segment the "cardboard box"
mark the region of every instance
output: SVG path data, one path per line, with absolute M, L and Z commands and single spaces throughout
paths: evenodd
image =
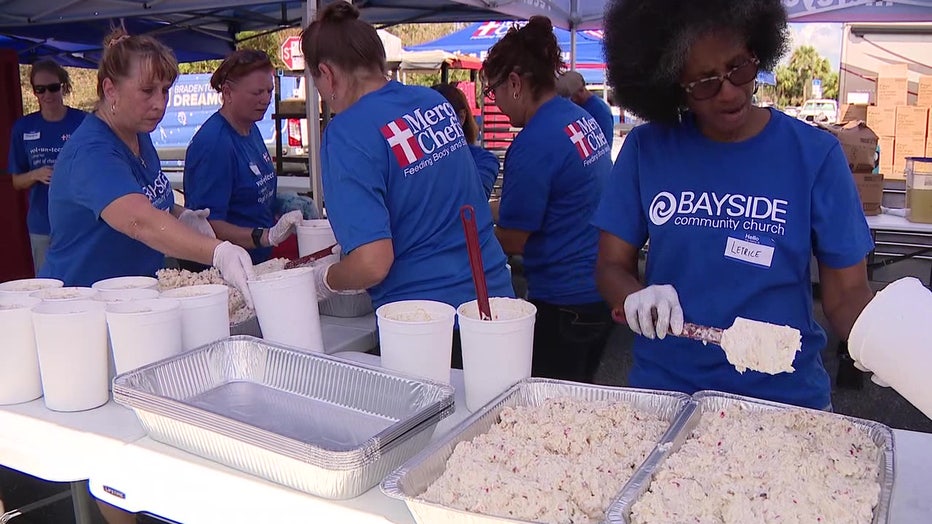
M 883 194 L 883 185 L 884 175 L 867 172 L 855 172 L 853 175 L 861 202 L 864 214 L 868 216 L 875 215 L 879 215 L 881 211 L 881 205 Z
M 909 68 L 907 63 L 894 63 L 890 64 L 884 64 L 879 66 L 878 71 L 878 77 L 883 78 L 908 78 L 909 72 Z
M 895 136 L 896 114 L 896 107 L 867 106 L 867 125 L 879 136 L 886 136 L 891 137 Z
M 852 172 L 872 172 L 875 166 L 876 152 L 879 137 L 862 121 L 855 121 L 840 125 L 827 124 L 819 126 L 835 135 L 839 141 Z
M 893 169 L 895 154 L 895 138 L 891 136 L 882 136 L 878 138 L 879 152 L 879 164 L 882 172 L 890 173 Z
M 932 76 L 924 75 L 919 77 L 918 89 L 917 105 L 923 107 L 932 107 Z
M 894 167 L 894 175 L 901 177 L 906 165 L 906 158 L 911 157 L 920 157 L 925 156 L 925 139 L 920 140 L 915 138 L 905 137 L 906 138 L 897 137 L 895 141 L 895 155 L 893 169 Z
M 867 113 L 868 105 L 864 104 L 844 104 L 839 108 L 838 122 L 842 123 L 859 120 L 860 121 L 867 121 Z
M 884 78 L 882 77 L 877 80 L 876 95 L 876 102 L 878 106 L 904 106 L 908 104 L 908 78 Z
M 896 111 L 895 124 L 895 136 L 899 138 L 904 138 L 917 141 L 921 138 L 924 144 L 928 126 L 929 109 L 924 107 L 912 106 L 898 106 Z

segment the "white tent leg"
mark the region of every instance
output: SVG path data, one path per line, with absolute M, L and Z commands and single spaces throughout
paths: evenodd
M 321 147 L 320 120 L 321 122 L 319 93 L 308 68 L 305 66 L 305 94 L 308 129 L 308 152 L 310 187 L 314 203 L 319 215 L 323 217 L 323 208 L 324 198 L 322 186 L 320 153 Z M 306 10 L 304 14 L 303 28 L 316 18 L 319 0 L 307 0 L 306 5 Z

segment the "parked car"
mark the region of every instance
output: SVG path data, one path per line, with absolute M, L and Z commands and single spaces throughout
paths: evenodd
M 830 99 L 810 99 L 805 102 L 798 113 L 797 118 L 810 122 L 824 122 L 833 123 L 837 121 L 838 111 L 838 105 L 836 100 Z
M 220 95 L 210 85 L 210 74 L 181 74 L 170 90 L 166 113 L 160 124 L 150 135 L 158 153 L 164 171 L 183 171 L 186 148 L 197 130 L 221 105 Z M 282 158 L 294 158 L 306 160 L 308 148 L 306 126 L 306 119 L 281 119 L 282 147 Z M 276 158 L 276 125 L 272 116 L 275 110 L 273 99 L 263 119 L 257 124 L 271 156 Z M 292 98 L 298 87 L 298 77 L 281 77 L 282 98 Z M 283 162 L 283 171 L 287 173 L 307 172 L 306 162 Z

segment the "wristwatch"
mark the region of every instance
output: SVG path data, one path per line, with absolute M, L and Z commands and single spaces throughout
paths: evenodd
M 261 243 L 261 239 L 263 234 L 265 230 L 262 228 L 254 228 L 251 233 L 251 237 L 254 245 L 257 249 L 263 247 Z

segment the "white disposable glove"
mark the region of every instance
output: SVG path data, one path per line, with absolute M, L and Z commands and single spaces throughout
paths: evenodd
M 327 280 L 330 268 L 334 265 L 334 262 L 318 263 L 312 266 L 314 274 L 317 297 L 318 302 L 323 301 L 338 295 L 355 295 L 366 292 L 363 290 L 335 290 L 328 284 Z
M 651 339 L 657 338 L 662 339 L 670 332 L 679 336 L 683 331 L 684 319 L 683 313 L 676 290 L 670 285 L 651 285 L 637 292 L 630 294 L 624 302 L 624 309 L 626 321 L 630 329 L 635 333 Z
M 253 309 L 253 305 L 247 282 L 255 277 L 254 267 L 250 256 L 243 248 L 226 241 L 216 247 L 213 253 L 213 266 L 219 270 L 223 278 L 241 292 L 248 307 Z
M 297 210 L 287 212 L 282 216 L 275 225 L 270 228 L 268 234 L 269 243 L 273 246 L 277 246 L 282 242 L 294 234 L 296 225 L 300 223 L 303 219 L 303 214 Z
M 210 213 L 209 209 L 194 210 L 184 209 L 179 216 L 178 220 L 190 228 L 205 236 L 212 238 L 216 238 L 216 234 L 207 219 Z

